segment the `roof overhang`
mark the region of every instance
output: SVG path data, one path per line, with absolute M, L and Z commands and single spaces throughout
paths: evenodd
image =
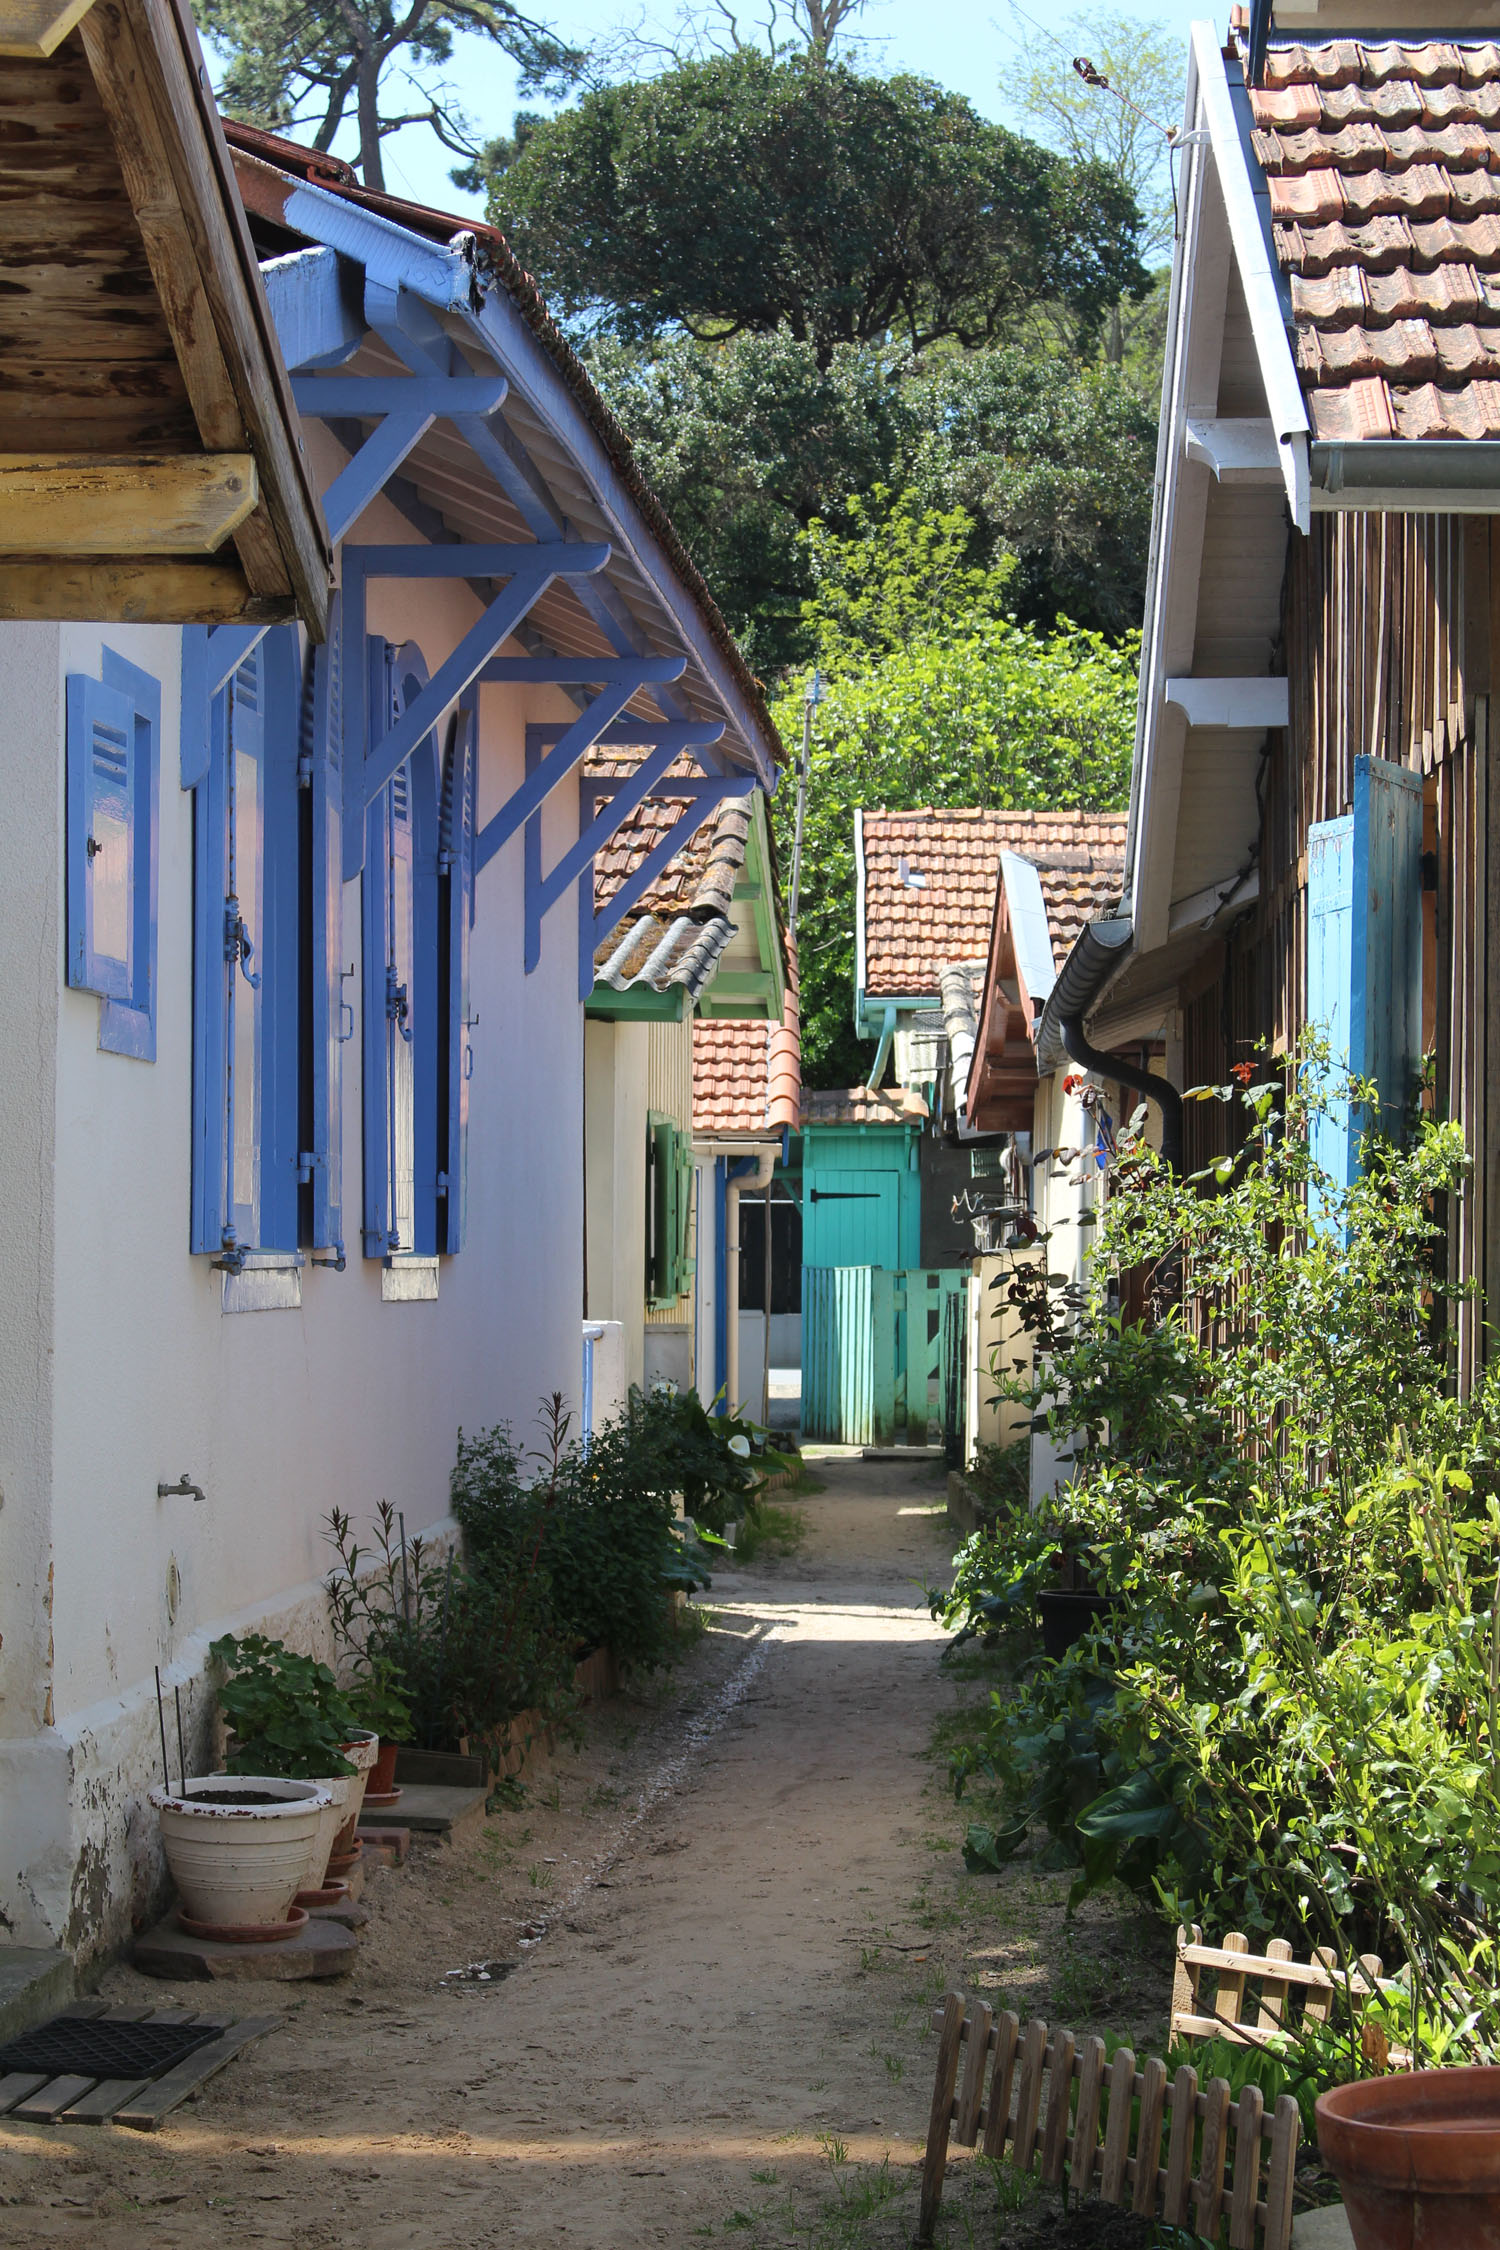
M 570 586 L 566 605 L 583 614 L 565 645 L 582 650 L 588 640 L 618 656 L 677 655 L 687 660 L 676 682 L 654 683 L 640 699 L 667 720 L 719 720 L 723 736 L 699 758 L 705 771 L 750 772 L 765 789 L 774 787 L 781 747 L 759 691 L 658 507 L 601 435 L 602 406 L 536 302 L 524 311 L 516 293 L 529 284 L 488 231 L 346 186 L 304 178 L 245 145 L 240 134 L 232 158 L 246 209 L 282 240 L 330 252 L 278 315 L 287 331 L 295 326 L 309 381 L 298 393 L 305 412 L 315 405 L 319 370 L 346 364 L 380 378 L 388 366 L 419 381 L 494 376 L 505 385 L 502 405 L 448 413 L 448 428 L 414 440 L 401 474 L 431 514 L 464 517 L 468 539 L 490 520 L 489 539 L 520 536 L 560 548 L 573 541 L 608 543 L 608 559 L 591 584 Z M 354 450 L 368 435 L 368 422 L 353 429 Z
M 0 333 L 7 378 L 0 390 L 0 617 L 221 623 L 301 617 L 318 640 L 325 633 L 331 583 L 329 530 L 302 454 L 293 402 L 191 15 L 174 0 L 103 0 L 56 9 L 9 0 L 0 11 L 0 79 L 8 108 L 28 123 L 0 148 L 0 184 L 9 211 Z
M 960 1090 L 962 1117 L 975 1132 L 1025 1132 L 1032 1127 L 1038 1069 L 1036 1029 L 1056 981 L 1057 972 L 1041 879 L 1035 866 L 1015 853 L 1003 852 L 974 1049 L 965 1089 Z

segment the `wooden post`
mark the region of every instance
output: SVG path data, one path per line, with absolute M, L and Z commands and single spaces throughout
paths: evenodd
M 940 2206 L 965 2018 L 964 1996 L 952 1991 L 946 1996 L 923 2169 L 917 2240 L 921 2244 L 931 2243 Z

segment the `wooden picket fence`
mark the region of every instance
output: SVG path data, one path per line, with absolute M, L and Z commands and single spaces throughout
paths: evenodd
M 1169 2081 L 1164 2061 L 1148 2056 L 1139 2070 L 1128 2048 L 1107 2057 L 1103 2040 L 1029 2022 L 950 1992 L 940 2013 L 938 2060 L 922 2181 L 918 2242 L 932 2242 L 951 2140 L 1024 2170 L 1038 2169 L 1043 2182 L 1100 2201 L 1186 2227 L 1213 2241 L 1227 2217 L 1229 2250 L 1288 2250 L 1300 2119 L 1295 2099 L 1284 2094 L 1267 2119 L 1259 2087 L 1246 2087 L 1235 2100 L 1221 2077 L 1200 2089 L 1195 2069 L 1183 2065 Z
M 1345 1993 L 1356 2018 L 1370 1998 L 1389 1987 L 1379 1955 L 1364 1954 L 1350 1973 L 1340 1969 L 1332 1949 L 1318 1949 L 1309 1961 L 1296 1960 L 1286 1940 L 1270 1940 L 1263 1955 L 1252 1954 L 1244 1934 L 1232 1931 L 1217 1945 L 1205 1944 L 1200 1925 L 1178 1929 L 1170 2030 L 1174 2041 L 1219 2037 L 1236 2044 L 1264 2046 L 1302 2024 L 1327 2024 L 1336 1994 Z M 1386 2052 L 1393 2067 L 1406 2067 L 1407 2051 L 1391 2046 Z

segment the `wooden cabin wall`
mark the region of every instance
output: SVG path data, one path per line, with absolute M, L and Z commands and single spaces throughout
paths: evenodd
M 1351 809 L 1354 757 L 1367 753 L 1424 775 L 1428 846 L 1436 861 L 1437 888 L 1427 904 L 1424 986 L 1425 1035 L 1435 1054 L 1435 1108 L 1461 1120 L 1475 1168 L 1472 1190 L 1449 1214 L 1448 1273 L 1500 1293 L 1500 971 L 1487 933 L 1500 927 L 1500 792 L 1488 789 L 1490 694 L 1500 636 L 1500 517 L 1349 514 L 1315 515 L 1309 536 L 1292 540 L 1283 605 L 1283 645 L 1290 692 L 1290 727 L 1270 736 L 1261 771 L 1261 898 L 1184 987 L 1184 1085 L 1226 1083 L 1233 1063 L 1251 1058 L 1259 1041 L 1285 1050 L 1304 1027 L 1308 829 Z M 1233 1112 L 1215 1103 L 1188 1103 L 1185 1157 L 1193 1169 L 1231 1151 L 1238 1132 Z M 1482 1351 L 1479 1309 L 1465 1307 L 1457 1325 L 1458 1372 L 1467 1383 Z

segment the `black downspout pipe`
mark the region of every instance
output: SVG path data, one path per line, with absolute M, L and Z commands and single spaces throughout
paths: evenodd
M 1061 1041 L 1069 1057 L 1082 1067 L 1118 1081 L 1157 1104 L 1162 1117 L 1161 1156 L 1175 1177 L 1181 1178 L 1183 1158 L 1182 1099 L 1178 1090 L 1165 1080 L 1093 1046 L 1084 1032 L 1082 1015 L 1064 1014 L 1057 1019 Z

